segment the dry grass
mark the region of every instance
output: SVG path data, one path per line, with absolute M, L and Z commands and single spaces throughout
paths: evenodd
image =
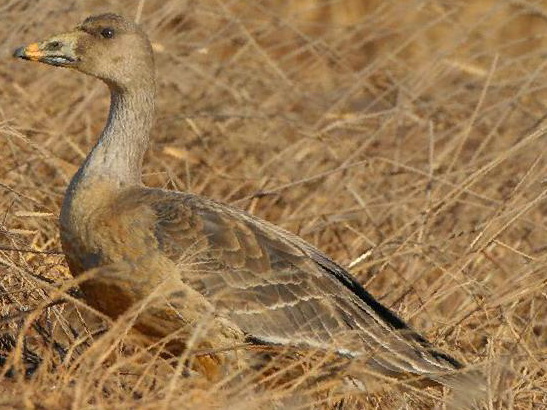
M 487 408 L 540 409 L 547 405 L 547 184 L 547 145 L 543 121 L 547 102 L 544 52 L 547 41 L 547 5 L 541 1 L 440 2 L 431 0 L 231 1 L 150 0 L 126 2 L 99 0 L 3 0 L 0 5 L 0 205 L 0 273 L 4 374 L 0 387 L 0 406 L 7 408 L 290 408 L 431 408 L 446 393 L 439 389 L 412 389 L 381 380 L 372 393 L 348 392 L 340 372 L 315 380 L 325 369 L 303 359 L 304 374 L 289 382 L 262 375 L 209 381 L 197 376 L 183 377 L 183 359 L 168 360 L 134 342 L 127 321 L 112 324 L 73 299 L 50 307 L 64 292 L 58 286 L 70 276 L 60 250 L 56 215 L 67 183 L 100 131 L 109 105 L 105 86 L 70 71 L 15 61 L 9 55 L 16 46 L 71 27 L 87 15 L 108 9 L 139 17 L 155 45 L 160 80 L 158 116 L 145 168 L 147 185 L 187 190 L 231 203 L 300 234 L 346 266 L 380 300 L 397 311 L 435 343 L 471 365 L 485 369 L 491 383 Z M 29 379 L 22 370 L 33 358 L 27 348 L 39 353 L 42 363 Z

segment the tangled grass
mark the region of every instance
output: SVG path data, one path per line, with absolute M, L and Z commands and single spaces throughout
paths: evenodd
M 13 60 L 10 53 L 17 46 L 69 28 L 88 15 L 111 10 L 139 19 L 152 39 L 156 53 L 159 81 L 158 115 L 145 168 L 146 185 L 186 190 L 230 203 L 297 233 L 349 268 L 368 290 L 423 332 L 432 342 L 488 374 L 489 388 L 485 408 L 541 409 L 547 406 L 547 168 L 545 126 L 547 76 L 543 51 L 547 42 L 547 8 L 542 1 L 437 2 L 432 0 L 226 1 L 143 0 L 121 4 L 112 0 L 4 0 L 0 6 L 0 204 L 1 368 L 0 405 L 4 408 L 234 408 L 442 408 L 447 393 L 439 388 L 419 389 L 401 382 L 379 380 L 365 392 L 348 385 L 343 373 L 307 356 L 276 365 L 276 369 L 242 377 L 232 375 L 215 382 L 185 371 L 191 352 L 181 358 L 165 357 L 160 346 L 144 349 L 131 330 L 131 317 L 113 322 L 86 307 L 79 298 L 60 250 L 57 217 L 66 185 L 100 132 L 106 116 L 109 93 L 101 83 L 71 72 Z

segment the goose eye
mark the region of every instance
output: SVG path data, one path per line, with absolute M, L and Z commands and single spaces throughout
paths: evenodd
M 100 33 L 103 38 L 110 38 L 114 37 L 115 32 L 114 29 L 110 28 L 103 28 Z

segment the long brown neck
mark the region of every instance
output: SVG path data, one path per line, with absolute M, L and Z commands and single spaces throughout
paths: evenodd
M 121 89 L 111 85 L 111 104 L 107 123 L 97 143 L 84 162 L 73 183 L 79 184 L 99 180 L 117 187 L 141 184 L 141 178 L 143 157 L 148 145 L 149 136 L 153 120 L 154 110 L 155 87 L 153 81 L 142 82 L 137 86 L 130 89 Z
M 111 102 L 108 120 L 97 143 L 71 181 L 66 193 L 61 211 L 60 219 L 61 225 L 64 230 L 76 223 L 74 219 L 90 212 L 96 207 L 101 205 L 120 189 L 141 184 L 142 161 L 147 148 L 154 112 L 155 86 L 152 74 L 150 81 L 141 82 L 138 86 L 123 89 L 111 85 Z

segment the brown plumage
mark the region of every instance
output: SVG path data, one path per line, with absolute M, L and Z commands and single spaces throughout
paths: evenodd
M 197 325 L 207 317 L 207 326 L 199 346 L 222 348 L 245 343 L 305 347 L 328 351 L 350 358 L 363 358 L 374 371 L 390 376 L 410 373 L 453 385 L 454 377 L 445 375 L 463 367 L 457 360 L 437 350 L 393 313 L 378 302 L 342 268 L 314 247 L 292 234 L 235 208 L 191 194 L 144 187 L 141 182 L 141 168 L 153 118 L 155 85 L 153 54 L 148 39 L 138 26 L 116 15 L 108 14 L 88 18 L 74 30 L 16 50 L 17 57 L 75 69 L 103 80 L 112 93 L 109 119 L 96 145 L 70 183 L 63 205 L 60 220 L 62 243 L 71 272 L 76 276 L 94 268 L 93 276 L 81 284 L 87 303 L 114 318 L 145 299 L 150 302 L 134 324 L 142 333 L 158 339 L 178 331 L 171 348 L 180 354 Z

